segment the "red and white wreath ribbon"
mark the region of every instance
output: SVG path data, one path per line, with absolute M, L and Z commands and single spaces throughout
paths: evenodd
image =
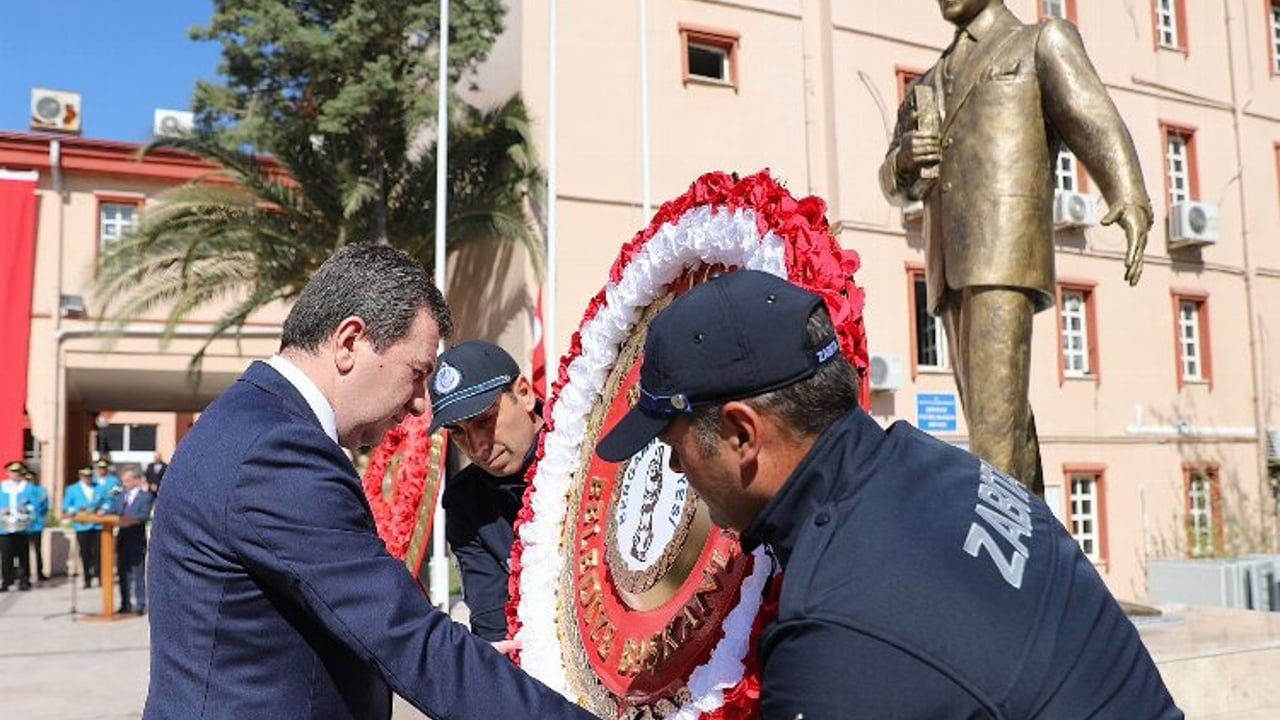
M 557 635 L 559 574 L 565 562 L 561 540 L 567 516 L 569 485 L 578 473 L 587 420 L 601 396 L 606 378 L 644 309 L 668 292 L 668 286 L 688 271 L 707 265 L 755 269 L 778 275 L 823 297 L 830 312 L 845 356 L 866 376 L 867 352 L 862 322 L 863 292 L 852 280 L 860 261 L 855 253 L 842 250 L 830 233 L 822 200 L 812 196 L 797 201 L 765 171 L 742 179 L 722 173 L 704 174 L 685 194 L 663 205 L 649 226 L 621 249 L 605 286 L 591 302 L 564 358 L 547 408 L 548 432 L 543 434 L 517 526 L 512 558 L 511 597 L 508 613 L 510 632 L 522 643 L 521 664 L 535 677 L 565 695 L 573 695 Z M 761 601 L 771 565 L 758 554 L 752 571 L 742 586 L 737 605 L 726 618 L 723 635 L 704 664 L 695 669 L 686 683 L 693 697 L 672 717 L 750 717 L 758 701 L 759 672 L 749 647 L 762 624 Z

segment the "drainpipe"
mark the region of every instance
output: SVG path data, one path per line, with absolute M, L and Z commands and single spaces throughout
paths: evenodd
M 55 381 L 52 444 L 53 507 L 61 508 L 62 494 L 66 479 L 63 475 L 65 462 L 64 421 L 66 410 L 64 394 L 63 369 L 61 341 L 62 325 L 61 301 L 63 278 L 63 256 L 65 213 L 65 195 L 61 164 L 61 140 L 50 140 L 49 151 L 49 164 L 54 192 L 57 198 L 57 225 L 55 255 L 55 280 L 51 309 L 54 322 Z
M 1254 286 L 1255 270 L 1251 260 L 1247 204 L 1248 196 L 1245 190 L 1243 131 L 1243 107 L 1238 95 L 1235 46 L 1233 30 L 1234 21 L 1231 0 L 1223 0 L 1226 34 L 1237 175 L 1237 188 L 1241 211 L 1241 228 L 1242 258 L 1244 266 L 1244 284 L 1248 322 L 1248 340 L 1252 385 L 1251 390 L 1257 439 L 1256 448 L 1259 496 L 1259 528 L 1264 531 L 1270 523 L 1274 532 L 1280 532 L 1280 526 L 1275 525 L 1278 509 L 1275 504 L 1266 502 L 1271 493 L 1267 464 L 1267 449 L 1266 416 L 1263 404 L 1265 400 L 1262 395 L 1262 361 L 1259 354 L 1258 325 L 1261 319 L 1256 314 L 1255 290 Z M 1280 544 L 1280 539 L 1273 535 L 1272 550 Z

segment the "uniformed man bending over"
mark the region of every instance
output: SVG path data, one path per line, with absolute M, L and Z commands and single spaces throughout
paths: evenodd
M 522 504 L 525 472 L 532 461 L 543 422 L 531 384 L 508 353 L 488 341 L 471 341 L 450 349 L 439 357 L 439 368 L 431 387 L 433 430 L 441 426 L 472 464 L 447 480 L 442 504 L 446 512 L 446 537 L 461 570 L 463 592 L 469 608 L 471 630 L 480 637 L 492 641 L 505 639 L 507 631 L 505 609 L 508 598 L 509 559 L 514 538 L 513 524 Z
M 672 447 L 671 467 L 686 474 L 718 525 L 740 531 L 744 550 L 766 544 L 783 572 L 778 619 L 760 637 L 764 718 L 1032 719 L 1135 718 L 1163 720 L 1181 718 L 1140 638 L 1089 562 L 1044 503 L 1011 478 L 971 455 L 899 421 L 885 431 L 858 407 L 857 375 L 841 354 L 821 299 L 769 274 L 740 270 L 691 289 L 653 321 L 646 340 L 639 402 L 598 447 L 600 457 L 614 462 L 630 456 L 657 435 Z

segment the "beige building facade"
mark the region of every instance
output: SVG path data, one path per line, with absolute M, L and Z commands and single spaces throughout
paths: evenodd
M 1060 159 L 1056 243 L 1059 304 L 1035 317 L 1031 396 L 1040 431 L 1048 500 L 1120 598 L 1147 599 L 1147 559 L 1276 552 L 1273 496 L 1266 465 L 1279 439 L 1280 180 L 1277 163 L 1280 134 L 1280 8 L 1260 0 L 1007 0 L 1010 10 L 1027 22 L 1057 14 L 1077 24 L 1094 63 L 1133 135 L 1156 216 L 1141 283 L 1133 289 L 1123 281 L 1123 233 L 1097 224 L 1107 209 L 1084 170 L 1069 158 Z M 514 4 L 509 30 L 481 77 L 483 90 L 496 97 L 520 90 L 540 122 L 541 156 L 556 179 L 558 266 L 556 341 L 563 348 L 621 244 L 647 222 L 646 209 L 679 194 L 702 172 L 770 170 L 794 192 L 826 198 L 841 243 L 860 252 L 870 348 L 883 362 L 870 412 L 883 423 L 906 419 L 962 446 L 967 441 L 941 334 L 918 304 L 924 259 L 918 214 L 889 206 L 876 181 L 905 81 L 934 64 L 954 34 L 933 0 L 875 3 L 850 0 L 694 0 L 617 3 L 565 0 L 555 5 L 556 153 L 549 158 L 551 7 L 545 1 Z
M 1008 0 L 1009 9 L 1027 21 L 1059 13 L 1077 24 L 1096 66 L 1133 135 L 1156 216 L 1139 287 L 1124 284 L 1122 233 L 1096 224 L 1106 210 L 1086 172 L 1061 158 L 1056 237 L 1059 304 L 1035 317 L 1031 395 L 1042 443 L 1048 500 L 1120 598 L 1147 599 L 1147 559 L 1276 552 L 1275 502 L 1267 475 L 1268 431 L 1280 446 L 1280 330 L 1280 48 L 1280 11 L 1260 0 Z M 548 0 L 511 6 L 507 30 L 479 75 L 479 102 L 521 92 L 533 112 L 541 159 L 555 179 L 556 293 L 544 300 L 554 312 L 554 348 L 562 351 L 622 243 L 642 227 L 661 201 L 679 195 L 701 172 L 770 170 L 796 194 L 823 196 L 841 243 L 860 252 L 870 348 L 879 361 L 871 413 L 884 424 L 904 419 L 962 446 L 967 440 L 941 333 L 921 308 L 923 249 L 918 214 L 889 206 L 876 180 L 905 81 L 932 66 L 954 33 L 932 0 L 699 0 L 555 3 L 555 56 Z M 167 188 L 210 170 L 186 157 L 160 154 L 137 163 L 133 145 L 25 134 L 0 134 L 0 168 L 40 173 L 27 418 L 43 481 L 55 494 L 91 456 L 101 431 L 124 453 L 169 455 L 197 414 L 251 362 L 275 351 L 283 307 L 254 318 L 241 340 L 214 343 L 197 388 L 188 383 L 187 362 L 218 312 L 212 307 L 191 316 L 168 345 L 160 341 L 163 313 L 127 323 L 125 336 L 111 339 L 95 318 L 90 279 L 99 248 Z M 448 293 L 459 319 L 459 339 L 495 338 L 527 364 L 538 283 L 520 249 L 498 243 L 451 254 Z M 555 57 L 555 153 L 549 142 Z

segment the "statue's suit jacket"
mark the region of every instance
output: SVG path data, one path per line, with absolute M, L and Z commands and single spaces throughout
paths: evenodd
M 948 54 L 916 82 L 932 85 L 941 114 L 940 139 L 942 155 L 939 178 L 919 197 L 915 174 L 897 172 L 895 157 L 904 133 L 916 127 L 915 99 L 911 87 L 899 112 L 896 132 L 879 175 L 885 196 L 897 205 L 923 199 L 929 309 L 938 315 L 947 289 L 994 285 L 1030 289 L 1038 310 L 1054 305 L 1054 256 L 1052 220 L 1053 166 L 1063 143 L 1084 163 L 1109 204 L 1149 204 L 1133 141 L 1088 58 L 1075 26 L 1059 19 L 1026 26 L 1000 3 L 985 10 L 966 28 L 976 42 L 965 59 L 947 72 Z
M 178 447 L 164 481 L 166 500 L 156 506 L 149 569 L 151 640 L 150 688 L 144 715 L 148 719 L 389 719 L 392 689 L 436 720 L 538 717 L 591 718 L 541 686 L 497 652 L 432 606 L 402 562 L 389 555 L 376 532 L 356 471 L 342 450 L 326 433 L 300 393 L 271 366 L 257 362 L 206 411 Z

